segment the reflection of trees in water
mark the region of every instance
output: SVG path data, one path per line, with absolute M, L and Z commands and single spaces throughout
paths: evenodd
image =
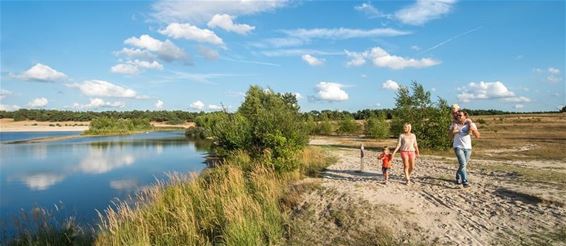
M 92 147 L 104 150 L 109 148 L 126 146 L 141 147 L 151 147 L 160 146 L 164 147 L 171 146 L 180 146 L 193 144 L 196 150 L 201 152 L 205 152 L 209 150 L 211 146 L 212 142 L 211 140 L 191 139 L 182 137 L 184 138 L 164 139 L 141 139 L 118 141 L 95 142 L 89 143 Z

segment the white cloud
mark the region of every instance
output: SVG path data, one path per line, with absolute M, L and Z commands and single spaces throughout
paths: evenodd
M 372 18 L 379 17 L 388 17 L 388 16 L 380 12 L 379 10 L 369 3 L 364 3 L 353 8 L 356 10 L 363 13 L 368 16 Z
M 303 97 L 300 93 L 296 92 L 295 92 L 291 94 L 295 95 L 296 99 L 299 100 L 303 98 Z
M 318 55 L 342 55 L 345 53 L 341 52 L 331 52 L 318 50 L 308 49 L 278 49 L 280 50 L 262 51 L 261 53 L 266 56 L 271 57 L 295 56 L 301 56 L 305 54 Z
M 390 28 L 379 28 L 366 30 L 360 29 L 338 28 L 330 29 L 324 28 L 306 29 L 285 30 L 282 31 L 289 36 L 304 39 L 311 39 L 315 38 L 341 40 L 345 39 L 360 38 L 383 37 L 389 37 L 407 35 L 411 32 L 397 30 Z
M 18 79 L 27 80 L 46 82 L 55 81 L 67 78 L 67 75 L 52 68 L 46 65 L 40 64 L 42 63 L 38 63 L 33 66 L 24 72 L 18 75 L 13 76 Z
M 8 105 L 0 104 L 0 111 L 15 111 L 21 108 L 22 107 L 20 107 L 16 105 Z
M 302 59 L 310 65 L 313 66 L 323 65 L 324 61 L 313 56 L 309 54 L 306 54 L 302 56 Z
M 233 16 L 249 15 L 272 10 L 285 6 L 290 1 L 286 0 L 253 1 L 245 0 L 219 1 L 187 1 L 161 0 L 152 5 L 154 12 L 152 16 L 161 21 L 166 23 L 177 22 L 188 22 L 196 24 L 200 24 L 210 20 L 216 14 L 221 13 Z
M 400 10 L 395 13 L 395 18 L 403 23 L 413 25 L 421 25 L 431 20 L 439 18 L 448 13 L 452 10 L 452 7 L 456 0 L 417 0 L 416 3 Z
M 190 108 L 196 110 L 201 111 L 205 108 L 205 104 L 202 101 L 198 100 L 196 101 L 192 103 L 191 102 Z
M 199 44 L 198 49 L 199 54 L 207 59 L 211 60 L 215 60 L 219 58 L 220 57 L 219 53 L 215 50 L 202 46 L 201 47 Z
M 36 98 L 32 100 L 32 101 L 28 103 L 28 106 L 34 108 L 40 108 L 44 107 L 48 104 L 48 100 L 46 98 L 42 97 L 38 98 Z
M 13 94 L 12 92 L 4 89 L 0 89 L 0 100 L 1 100 Z
M 91 98 L 88 104 L 84 104 L 84 105 L 78 103 L 74 103 L 72 107 L 76 109 L 89 109 L 108 108 L 122 108 L 126 106 L 124 102 L 118 101 L 112 102 L 108 102 L 102 99 L 98 98 Z
M 400 88 L 399 84 L 395 81 L 391 80 L 387 80 L 382 84 L 382 88 L 390 90 L 396 91 Z
M 374 65 L 378 67 L 383 67 L 397 70 L 407 68 L 423 68 L 433 66 L 441 63 L 440 62 L 431 58 L 422 58 L 420 59 L 408 58 L 392 55 L 383 49 L 379 47 L 375 47 L 370 50 L 362 52 L 355 52 L 345 51 L 346 55 L 351 59 L 347 63 L 348 66 L 359 66 L 365 64 L 366 60 L 371 60 Z
M 478 83 L 472 82 L 465 87 L 457 89 L 461 92 L 457 96 L 461 102 L 469 102 L 473 100 L 480 100 L 501 99 L 506 102 L 529 102 L 532 100 L 523 96 L 516 96 L 514 92 L 510 91 L 503 83 L 499 81 L 493 82 L 486 82 L 482 81 Z
M 518 104 L 514 105 L 515 110 L 516 109 L 520 109 L 524 108 L 524 105 L 522 104 Z
M 208 105 L 208 109 L 214 111 L 219 111 L 223 110 L 223 107 L 220 105 L 216 105 L 210 104 L 212 105 Z
M 420 47 L 416 45 L 412 45 L 410 48 L 413 50 L 418 51 L 422 50 L 421 49 Z
M 139 70 L 135 65 L 129 64 L 118 64 L 111 67 L 111 72 L 116 73 L 123 74 L 127 74 L 131 75 L 136 74 L 140 71 Z
M 123 48 L 122 50 L 118 51 L 114 51 L 113 54 L 117 56 L 125 56 L 131 58 L 136 58 L 146 60 L 151 59 L 155 56 L 152 53 L 147 50 L 143 49 L 131 48 Z
M 546 70 L 548 71 L 548 75 L 546 79 L 550 82 L 554 83 L 559 82 L 563 79 L 562 78 L 560 75 L 561 71 L 558 68 L 550 67 Z
M 45 190 L 49 188 L 51 186 L 63 180 L 64 176 L 60 174 L 48 173 L 39 173 L 23 177 L 22 180 L 30 190 Z
M 150 62 L 148 61 L 138 60 L 134 60 L 132 61 L 128 61 L 125 63 L 118 64 L 112 67 L 111 70 L 114 73 L 129 74 L 131 75 L 136 74 L 143 70 L 148 69 L 162 70 L 164 68 L 163 67 L 159 62 L 155 61 Z
M 114 180 L 110 182 L 110 187 L 116 190 L 133 190 L 138 187 L 138 184 L 136 180 L 134 179 L 127 179 L 123 180 Z
M 139 37 L 131 37 L 125 40 L 124 43 L 130 45 L 140 48 L 142 48 L 154 53 L 160 58 L 166 61 L 181 60 L 186 60 L 187 56 L 184 51 L 180 48 L 176 46 L 169 40 L 163 41 L 158 40 L 146 34 Z
M 236 24 L 233 22 L 235 18 L 235 17 L 225 14 L 217 14 L 212 17 L 212 19 L 207 23 L 208 27 L 213 28 L 218 27 L 230 32 L 234 32 L 240 34 L 245 35 L 255 29 L 255 28 L 256 27 L 245 24 Z
M 183 24 L 177 23 L 170 23 L 166 28 L 159 31 L 160 33 L 176 39 L 182 38 L 184 39 L 191 40 L 204 43 L 209 43 L 217 45 L 224 45 L 223 40 L 219 37 L 212 31 L 207 29 L 201 29 L 197 27 L 187 23 Z
M 96 97 L 111 97 L 132 98 L 136 98 L 137 94 L 134 90 L 122 87 L 111 83 L 106 81 L 98 80 L 89 80 L 84 82 L 81 84 L 77 83 L 71 84 L 66 85 L 72 88 L 78 88 L 84 95 Z
M 343 51 L 345 52 L 347 57 L 351 59 L 347 62 L 347 66 L 360 66 L 366 63 L 367 51 L 365 52 L 352 52 L 345 50 Z
M 158 109 L 162 109 L 164 106 L 164 102 L 160 100 L 157 100 L 156 105 L 155 103 L 155 108 Z
M 348 99 L 349 97 L 347 93 L 342 89 L 343 85 L 338 83 L 328 82 L 319 82 L 315 89 L 317 92 L 317 97 L 319 100 L 330 101 L 344 101 Z

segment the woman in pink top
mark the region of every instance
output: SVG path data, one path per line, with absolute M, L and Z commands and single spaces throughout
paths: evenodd
M 396 151 L 400 150 L 401 157 L 403 162 L 405 178 L 406 178 L 406 184 L 410 184 L 411 182 L 410 176 L 414 169 L 416 156 L 419 156 L 419 151 L 415 134 L 411 133 L 411 124 L 407 123 L 404 126 L 404 133 L 400 134 L 396 148 L 392 155 L 394 158 Z

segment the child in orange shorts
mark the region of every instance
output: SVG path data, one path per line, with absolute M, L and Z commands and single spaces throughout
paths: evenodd
M 390 152 L 389 147 L 385 146 L 382 153 L 378 156 L 378 159 L 382 161 L 382 170 L 384 177 L 384 183 L 387 184 L 388 182 L 389 174 L 389 170 L 391 167 L 392 154 Z

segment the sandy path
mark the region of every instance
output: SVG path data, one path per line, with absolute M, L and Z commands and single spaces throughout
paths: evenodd
M 398 224 L 395 220 L 401 220 L 405 224 L 414 225 L 421 228 L 426 239 L 432 243 L 461 245 L 524 244 L 551 244 L 566 245 L 551 238 L 553 233 L 566 226 L 566 211 L 564 204 L 566 198 L 560 186 L 544 185 L 532 187 L 533 184 L 516 184 L 507 175 L 491 172 L 480 172 L 471 163 L 470 177 L 471 187 L 464 189 L 453 183 L 456 165 L 454 160 L 423 156 L 417 162 L 416 170 L 413 176 L 415 183 L 408 186 L 403 183 L 401 162 L 398 154 L 393 162 L 393 171 L 389 185 L 384 185 L 382 176 L 375 160 L 376 153 L 370 151 L 367 156 L 372 158 L 364 173 L 356 172 L 359 168 L 359 150 L 340 148 L 333 152 L 339 159 L 337 163 L 331 166 L 324 172 L 322 185 L 357 199 L 362 199 L 381 207 L 392 206 L 406 215 L 395 218 L 389 218 L 388 221 Z M 557 193 L 560 199 L 547 201 L 520 191 L 534 189 L 541 193 Z

